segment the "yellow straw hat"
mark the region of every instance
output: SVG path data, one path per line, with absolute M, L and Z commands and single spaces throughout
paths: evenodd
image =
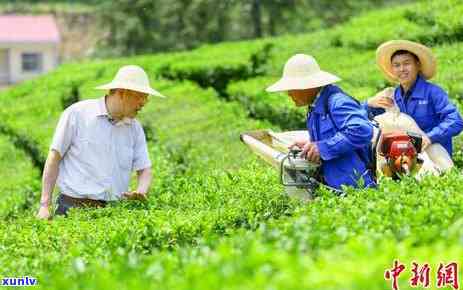
M 437 61 L 434 55 L 431 50 L 427 47 L 421 44 L 414 42 L 406 40 L 391 40 L 380 45 L 376 52 L 376 57 L 377 63 L 380 68 L 388 80 L 395 82 L 397 82 L 397 79 L 392 72 L 391 56 L 397 51 L 402 50 L 409 51 L 417 56 L 420 62 L 421 67 L 420 72 L 424 78 L 431 79 L 435 75 L 437 66 Z

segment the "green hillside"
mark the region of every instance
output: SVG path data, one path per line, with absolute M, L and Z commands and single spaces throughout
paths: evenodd
M 239 134 L 249 130 L 268 128 L 276 130 L 304 128 L 305 111 L 295 108 L 284 94 L 267 94 L 264 89 L 278 78 L 286 59 L 297 52 L 314 55 L 322 68 L 342 77 L 341 87 L 361 101 L 390 85 L 382 76 L 375 63 L 375 48 L 383 41 L 400 38 L 421 41 L 431 46 L 439 61 L 438 73 L 434 81 L 447 90 L 452 101 L 461 108 L 463 93 L 462 55 L 463 51 L 463 2 L 455 0 L 436 0 L 370 12 L 332 29 L 308 34 L 204 46 L 192 51 L 68 64 L 45 76 L 29 81 L 0 93 L 0 161 L 2 165 L 0 189 L 0 277 L 37 277 L 40 289 L 348 289 L 391 289 L 391 281 L 384 280 L 384 273 L 397 259 L 407 267 L 399 279 L 400 289 L 411 289 L 410 283 L 412 262 L 430 264 L 432 288 L 437 282 L 437 266 L 463 259 L 463 206 L 461 166 L 463 162 L 462 138 L 458 136 L 455 146 L 456 169 L 440 178 L 428 177 L 419 183 L 410 177 L 398 182 L 382 180 L 378 190 L 349 190 L 346 197 L 341 198 L 321 189 L 318 198 L 307 205 L 284 196 L 275 170 L 257 159 L 239 140 Z M 154 177 L 148 203 L 125 201 L 99 210 L 72 210 L 69 219 L 56 218 L 52 221 L 39 221 L 34 218 L 40 195 L 40 174 L 60 112 L 74 101 L 102 96 L 95 86 L 109 81 L 122 64 L 139 64 L 150 74 L 152 85 L 169 98 L 151 98 L 139 116 L 147 136 Z

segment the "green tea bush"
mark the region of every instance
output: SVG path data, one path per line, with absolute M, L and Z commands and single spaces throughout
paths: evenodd
M 228 86 L 227 93 L 230 97 L 230 99 L 239 102 L 246 110 L 249 116 L 256 119 L 268 120 L 274 124 L 276 124 L 283 129 L 292 129 L 305 128 L 306 108 L 296 108 L 295 106 L 286 94 L 282 93 L 278 94 L 272 93 L 266 93 L 265 88 L 274 82 L 274 78 L 268 77 L 261 77 L 233 83 Z
M 173 54 L 174 56 L 169 63 L 160 68 L 159 72 L 162 77 L 174 80 L 190 80 L 195 82 L 202 87 L 212 87 L 221 95 L 225 97 L 225 90 L 228 83 L 233 80 L 244 79 L 262 74 L 261 67 L 266 61 L 272 46 L 264 41 L 251 41 L 253 42 L 235 43 L 226 43 L 213 46 L 203 46 L 191 52 Z
M 336 46 L 354 47 L 360 49 L 374 49 L 383 42 L 393 39 L 407 39 L 424 43 L 428 45 L 436 45 L 463 40 L 461 12 L 463 8 L 463 2 L 456 0 L 435 0 L 431 1 L 423 1 L 419 3 L 402 6 L 367 13 L 363 16 L 355 18 L 338 27 L 336 35 L 332 39 L 332 44 Z
M 54 267 L 42 275 L 44 281 L 54 281 L 46 289 L 59 289 L 71 281 L 75 281 L 72 285 L 77 288 L 99 287 L 99 289 L 109 289 L 118 283 L 123 287 L 157 289 L 159 285 L 171 289 L 265 289 L 270 286 L 279 289 L 385 289 L 389 283 L 383 279 L 383 272 L 391 267 L 395 258 L 408 266 L 400 280 L 401 289 L 409 289 L 408 280 L 412 261 L 427 262 L 433 267 L 432 280 L 436 277 L 435 271 L 438 263 L 456 260 L 462 258 L 461 243 L 461 199 L 459 192 L 463 179 L 458 173 L 452 171 L 437 182 L 434 177 L 427 177 L 419 186 L 427 191 L 415 191 L 417 183 L 412 179 L 407 179 L 402 183 L 384 181 L 379 190 L 350 191 L 346 198 L 334 198 L 325 193 L 305 207 L 300 207 L 290 216 L 258 223 L 255 232 L 244 229 L 233 230 L 228 226 L 226 237 L 221 238 L 211 232 L 195 240 L 194 244 L 189 244 L 167 251 L 157 247 L 150 247 L 148 251 L 139 248 L 146 240 L 136 238 L 146 233 L 153 239 L 157 232 L 167 231 L 167 235 L 159 236 L 162 241 L 176 241 L 173 235 L 178 230 L 169 225 L 182 225 L 184 234 L 205 220 L 190 212 L 188 220 L 181 220 L 171 217 L 165 218 L 157 211 L 157 217 L 150 218 L 149 214 L 143 215 L 143 221 L 136 224 L 121 223 L 117 226 L 107 222 L 105 239 L 97 236 L 101 230 L 94 224 L 102 222 L 102 215 L 91 225 L 80 225 L 81 230 L 71 236 L 63 225 L 54 225 L 61 233 L 57 239 L 68 238 L 69 251 L 78 256 L 65 255 L 67 262 L 61 267 Z M 69 243 L 75 235 L 90 236 L 85 239 L 85 247 L 79 248 L 77 244 Z M 102 254 L 102 248 L 111 248 L 107 255 Z M 113 213 L 112 220 L 117 219 L 117 213 Z M 52 257 L 54 249 L 46 257 Z M 94 246 L 96 240 L 100 241 L 98 245 Z
M 404 16 L 409 20 L 423 26 L 428 27 L 428 32 L 417 37 L 417 40 L 429 44 L 440 44 L 450 42 L 458 42 L 463 40 L 463 21 L 460 14 L 463 12 L 463 4 L 457 0 L 446 0 L 442 1 L 428 1 L 419 3 L 416 8 L 407 10 Z
M 333 37 L 332 42 L 333 46 L 348 47 L 352 47 L 358 49 L 374 49 L 384 42 L 393 39 L 405 39 L 416 40 L 417 36 L 423 35 L 427 33 L 427 27 L 411 21 L 405 17 L 409 10 L 416 9 L 414 4 L 409 6 L 401 6 L 365 14 L 366 15 L 353 19 L 344 25 L 337 27 L 337 35 Z
M 39 175 L 39 170 L 35 169 L 30 159 L 21 151 L 15 148 L 8 138 L 4 136 L 0 136 L 0 157 L 2 168 L 0 172 L 0 220 L 12 218 L 17 212 L 31 207 L 33 202 L 34 193 L 38 188 L 38 184 L 37 180 Z

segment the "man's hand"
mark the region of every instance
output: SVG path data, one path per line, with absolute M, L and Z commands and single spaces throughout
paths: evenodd
M 296 141 L 289 146 L 288 145 L 288 149 L 293 149 L 291 148 L 297 147 L 302 150 L 307 143 L 309 143 L 309 141 L 307 140 L 299 140 L 297 141 Z
M 36 218 L 41 219 L 50 219 L 51 217 L 49 209 L 49 206 L 43 205 L 41 205 L 38 212 L 36 216 Z
M 42 188 L 40 208 L 38 213 L 37 213 L 36 217 L 40 219 L 50 219 L 51 217 L 49 210 L 49 203 L 52 198 L 52 193 L 55 186 L 56 180 L 58 175 L 59 165 L 61 158 L 61 156 L 58 151 L 54 150 L 50 150 L 46 161 L 42 178 Z
M 394 88 L 388 87 L 375 95 L 374 97 L 370 98 L 367 102 L 369 107 L 386 109 L 391 107 L 394 105 L 393 98 Z
M 306 158 L 308 161 L 316 163 L 320 163 L 320 153 L 318 147 L 316 143 L 308 142 L 304 145 L 304 146 L 301 153 L 301 156 Z
M 132 192 L 124 192 L 122 195 L 123 198 L 130 200 L 134 200 L 145 201 L 147 200 L 147 196 L 146 193 L 143 193 L 135 191 L 130 191 Z

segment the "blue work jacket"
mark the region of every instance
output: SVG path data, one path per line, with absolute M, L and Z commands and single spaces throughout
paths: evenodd
M 430 139 L 432 143 L 439 143 L 447 150 L 450 156 L 452 155 L 452 137 L 458 135 L 463 129 L 463 121 L 457 109 L 449 100 L 447 93 L 440 87 L 427 81 L 420 75 L 418 75 L 414 85 L 410 88 L 405 97 L 400 85 L 395 88 L 394 95 L 395 101 L 401 112 L 405 113 L 411 116 L 417 124 L 427 135 Z M 368 107 L 366 101 L 363 105 L 371 115 L 375 116 L 384 113 L 385 109 Z
M 307 126 L 312 142 L 316 142 L 319 150 L 322 163 L 321 168 L 325 183 L 329 186 L 338 189 L 343 185 L 357 187 L 360 185 L 371 187 L 376 185 L 373 178 L 371 171 L 366 168 L 371 157 L 369 150 L 373 133 L 373 126 L 369 121 L 365 110 L 353 99 L 347 95 L 338 87 L 334 85 L 328 85 L 323 87 L 318 96 L 309 110 L 307 121 Z

